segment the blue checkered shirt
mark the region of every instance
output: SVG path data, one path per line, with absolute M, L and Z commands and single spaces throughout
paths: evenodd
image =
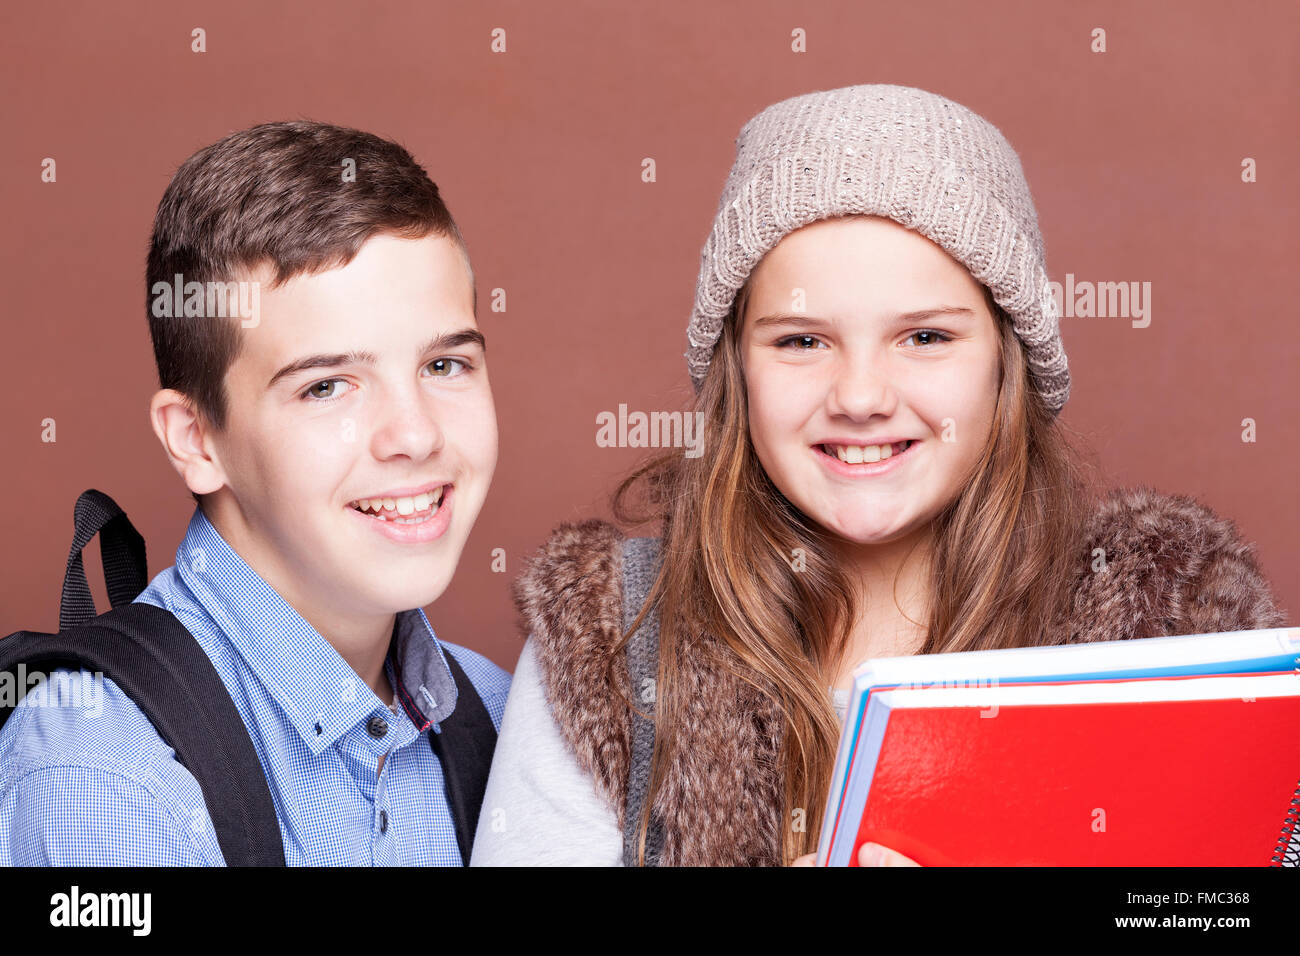
M 399 613 L 385 669 L 399 701 L 391 711 L 314 628 L 234 552 L 197 507 L 173 567 L 159 574 L 137 599 L 169 610 L 189 629 L 212 661 L 245 724 L 268 780 L 288 865 L 461 865 L 441 767 L 427 736 L 456 707 L 455 685 L 443 655 L 449 649 L 472 681 L 498 730 L 511 677 L 483 656 L 456 645 L 439 643 L 422 609 Z M 107 677 L 99 684 L 84 670 L 55 672 L 42 688 L 33 687 L 0 731 L 0 865 L 224 865 L 224 860 L 199 786 L 137 706 Z M 366 729 L 373 718 L 382 718 L 390 728 L 378 739 Z M 381 776 L 377 762 L 386 753 Z

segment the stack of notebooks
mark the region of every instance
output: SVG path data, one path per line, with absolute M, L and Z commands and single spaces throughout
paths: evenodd
M 882 843 L 923 865 L 1296 866 L 1300 838 L 1300 629 L 1269 629 L 1075 645 L 870 659 L 856 670 L 819 845 L 818 865 L 857 865 L 857 850 L 865 842 Z

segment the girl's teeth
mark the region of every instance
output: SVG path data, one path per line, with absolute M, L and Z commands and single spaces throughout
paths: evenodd
M 890 445 L 856 446 L 824 446 L 828 451 L 836 456 L 842 461 L 853 464 L 864 463 L 873 463 L 889 458 L 894 454 L 905 450 L 909 443 L 903 441 L 899 446 L 898 452 L 894 452 L 894 447 Z

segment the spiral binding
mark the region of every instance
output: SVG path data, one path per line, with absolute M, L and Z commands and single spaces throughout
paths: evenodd
M 1300 866 L 1300 782 L 1298 782 L 1290 804 L 1272 859 L 1271 866 Z
M 1271 862 L 1272 866 L 1300 867 L 1300 781 L 1298 781 L 1278 839 Z M 1300 675 L 1300 658 L 1296 658 L 1295 672 Z

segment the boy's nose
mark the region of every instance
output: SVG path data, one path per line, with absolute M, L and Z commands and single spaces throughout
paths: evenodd
M 377 458 L 403 456 L 416 460 L 422 460 L 439 452 L 445 446 L 445 435 L 435 412 L 424 401 L 410 400 L 393 403 L 387 410 L 383 420 L 373 435 L 373 449 Z

